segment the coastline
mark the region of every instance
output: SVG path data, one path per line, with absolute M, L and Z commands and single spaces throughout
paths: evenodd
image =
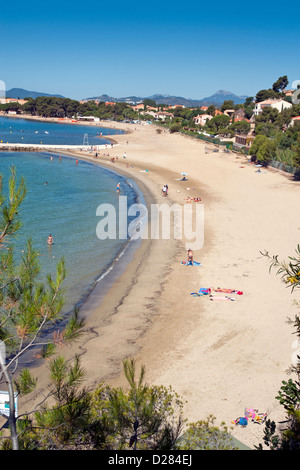
M 270 419 L 283 420 L 285 416 L 275 398 L 291 362 L 293 331 L 286 323 L 286 318 L 298 310 L 291 305 L 293 298 L 273 272 L 270 276 L 267 264 L 259 252 L 265 249 L 285 259 L 293 253 L 298 241 L 299 208 L 295 208 L 292 203 L 298 187 L 286 174 L 270 169 L 260 175 L 245 161 L 245 157 L 228 154 L 204 154 L 205 144 L 189 137 L 164 133 L 157 135 L 154 126 L 136 126 L 137 130 L 129 135 L 117 135 L 118 144 L 109 152 L 118 157 L 126 149 L 128 158 L 111 163 L 109 158 L 102 156 L 95 162 L 126 174 L 149 192 L 148 202 L 155 201 L 161 203 L 160 188 L 166 182 L 170 186 L 170 202 L 182 203 L 187 195 L 200 196 L 205 207 L 205 246 L 196 253 L 195 259 L 203 264 L 200 268 L 186 268 L 179 263 L 186 255 L 184 240 L 143 240 L 126 269 L 114 283 L 98 305 L 97 295 L 91 295 L 85 307 L 90 310 L 83 338 L 69 348 L 64 347 L 62 353 L 69 357 L 79 352 L 82 356 L 82 365 L 87 372 L 87 384 L 92 387 L 104 380 L 116 386 L 124 385 L 121 361 L 128 356 L 135 356 L 137 363 L 146 365 L 146 381 L 151 384 L 170 386 L 186 400 L 185 415 L 190 421 L 204 419 L 210 414 L 217 416 L 216 425 L 223 421 L 230 427 L 231 420 L 243 414 L 245 407 L 258 408 L 260 412 L 269 411 Z M 234 302 L 209 302 L 208 298 L 194 298 L 189 294 L 200 287 L 238 288 L 244 294 Z M 246 429 L 234 427 L 232 435 L 251 447 L 262 441 L 263 426 L 249 424 Z M 188 183 L 175 181 L 182 170 L 190 174 Z M 74 156 L 80 157 L 80 152 L 72 152 Z

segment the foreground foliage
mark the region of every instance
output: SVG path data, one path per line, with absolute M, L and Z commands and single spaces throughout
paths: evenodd
M 267 420 L 264 432 L 264 444 L 269 448 L 273 450 L 300 450 L 300 357 L 299 353 L 300 349 L 300 318 L 297 314 L 294 319 L 288 319 L 288 323 L 292 325 L 297 339 L 295 342 L 295 352 L 293 356 L 293 362 L 288 371 L 292 378 L 286 381 L 282 381 L 282 385 L 276 398 L 286 411 L 287 421 L 284 427 L 276 425 L 275 421 Z M 283 262 L 278 259 L 278 256 L 270 256 L 267 252 L 263 254 L 270 260 L 270 269 L 275 268 L 283 281 L 292 290 L 300 288 L 300 246 L 298 245 L 296 252 L 296 256 L 289 257 L 289 262 Z M 258 449 L 263 449 L 262 444 L 259 444 Z
M 136 363 L 131 359 L 124 361 L 123 368 L 128 384 L 126 388 L 115 388 L 102 384 L 93 392 L 87 390 L 83 385 L 84 372 L 81 367 L 79 359 L 75 358 L 74 364 L 68 366 L 63 358 L 59 357 L 50 363 L 50 392 L 55 401 L 50 407 L 46 404 L 30 418 L 26 416 L 18 422 L 19 446 L 21 450 L 59 450 L 63 449 L 76 450 L 217 450 L 235 450 L 233 440 L 223 423 L 219 429 L 215 424 L 215 418 L 211 416 L 207 420 L 188 424 L 182 416 L 182 400 L 171 388 L 151 386 L 144 383 L 145 369 L 141 367 L 140 375 L 136 378 Z M 2 449 L 11 449 L 10 443 L 7 439 L 2 445 Z
M 4 191 L 2 175 L 0 179 L 0 303 L 0 381 L 1 387 L 8 391 L 9 415 L 2 414 L 3 419 L 8 421 L 12 449 L 19 449 L 17 423 L 19 419 L 16 407 L 16 400 L 20 395 L 31 392 L 35 387 L 37 381 L 31 375 L 28 369 L 24 369 L 21 364 L 22 357 L 29 363 L 38 357 L 42 358 L 49 357 L 55 350 L 55 345 L 60 342 L 73 340 L 77 335 L 82 325 L 76 314 L 64 328 L 58 329 L 62 318 L 61 312 L 64 301 L 62 293 L 62 286 L 66 272 L 63 258 L 57 265 L 57 271 L 56 280 L 48 275 L 46 285 L 39 281 L 40 268 L 38 262 L 38 253 L 34 250 L 31 240 L 28 240 L 19 262 L 17 264 L 15 250 L 11 243 L 21 227 L 21 223 L 19 211 L 26 194 L 26 189 L 24 179 L 18 180 L 13 166 L 8 184 L 8 190 Z

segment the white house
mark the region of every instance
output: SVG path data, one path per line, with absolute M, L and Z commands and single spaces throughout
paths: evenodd
M 295 121 L 296 122 L 299 122 L 300 124 L 300 116 L 295 116 L 297 117 L 293 117 L 291 120 L 291 124 L 290 122 L 289 126 L 294 126 Z
M 100 118 L 99 117 L 89 116 L 78 116 L 78 121 L 86 121 L 98 123 L 100 122 Z
M 280 112 L 284 110 L 285 109 L 290 108 L 292 107 L 292 103 L 290 103 L 284 100 L 280 99 L 269 99 L 255 104 L 254 111 L 254 115 L 258 115 L 258 114 L 262 113 L 263 109 L 269 108 L 273 108 L 278 110 Z
M 143 111 L 139 113 L 142 115 L 150 115 L 154 117 L 154 119 L 159 120 L 165 121 L 167 118 L 171 119 L 174 117 L 172 113 L 165 112 L 147 111 Z
M 172 119 L 174 117 L 172 113 L 161 111 L 160 112 L 156 112 L 154 115 L 155 119 L 159 119 L 164 121 L 169 118 L 170 119 Z
M 202 114 L 204 115 L 199 115 L 193 118 L 195 122 L 196 125 L 204 126 L 206 123 L 208 121 L 213 118 L 213 116 L 206 114 Z

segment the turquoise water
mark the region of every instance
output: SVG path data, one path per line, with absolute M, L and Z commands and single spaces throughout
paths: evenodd
M 121 130 L 109 129 L 101 127 L 76 124 L 62 124 L 50 122 L 44 122 L 28 120 L 20 118 L 12 118 L 0 116 L 0 142 L 5 143 L 17 143 L 55 145 L 83 145 L 84 141 L 84 135 L 87 134 L 88 142 L 89 145 L 103 145 L 111 142 L 104 136 L 112 136 L 122 132 Z
M 41 270 L 41 280 L 45 280 L 48 273 L 55 276 L 56 264 L 60 258 L 64 257 L 67 270 L 67 278 L 64 284 L 66 303 L 64 311 L 70 311 L 74 305 L 81 302 L 92 287 L 97 279 L 104 277 L 110 265 L 120 254 L 123 250 L 127 241 L 116 239 L 101 240 L 97 238 L 96 227 L 101 218 L 95 214 L 97 207 L 103 203 L 113 204 L 117 211 L 119 196 L 116 190 L 117 182 L 121 183 L 121 190 L 120 195 L 127 195 L 128 206 L 136 201 L 136 193 L 132 186 L 132 182 L 110 171 L 88 162 L 80 161 L 77 166 L 74 158 L 64 157 L 60 160 L 58 155 L 51 156 L 46 153 L 16 152 L 0 152 L 0 173 L 5 176 L 6 188 L 10 171 L 12 164 L 16 168 L 18 177 L 24 176 L 28 192 L 20 211 L 23 226 L 17 238 L 13 243 L 17 254 L 21 256 L 27 237 L 32 238 L 34 247 L 38 251 Z M 49 247 L 46 239 L 51 232 L 55 243 Z

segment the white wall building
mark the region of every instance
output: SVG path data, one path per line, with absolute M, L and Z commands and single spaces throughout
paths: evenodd
M 204 115 L 199 115 L 193 118 L 195 122 L 196 125 L 204 126 L 206 123 L 208 121 L 213 118 L 213 116 L 206 114 L 202 114 Z
M 254 114 L 257 115 L 261 113 L 262 113 L 263 109 L 269 108 L 273 108 L 278 110 L 280 112 L 284 110 L 285 109 L 290 108 L 292 107 L 292 103 L 290 103 L 284 100 L 280 99 L 269 99 L 255 104 L 254 110 Z
M 299 122 L 300 124 L 300 116 L 295 116 L 297 117 L 293 117 L 291 120 L 291 124 L 290 122 L 289 126 L 294 126 L 295 122 Z

